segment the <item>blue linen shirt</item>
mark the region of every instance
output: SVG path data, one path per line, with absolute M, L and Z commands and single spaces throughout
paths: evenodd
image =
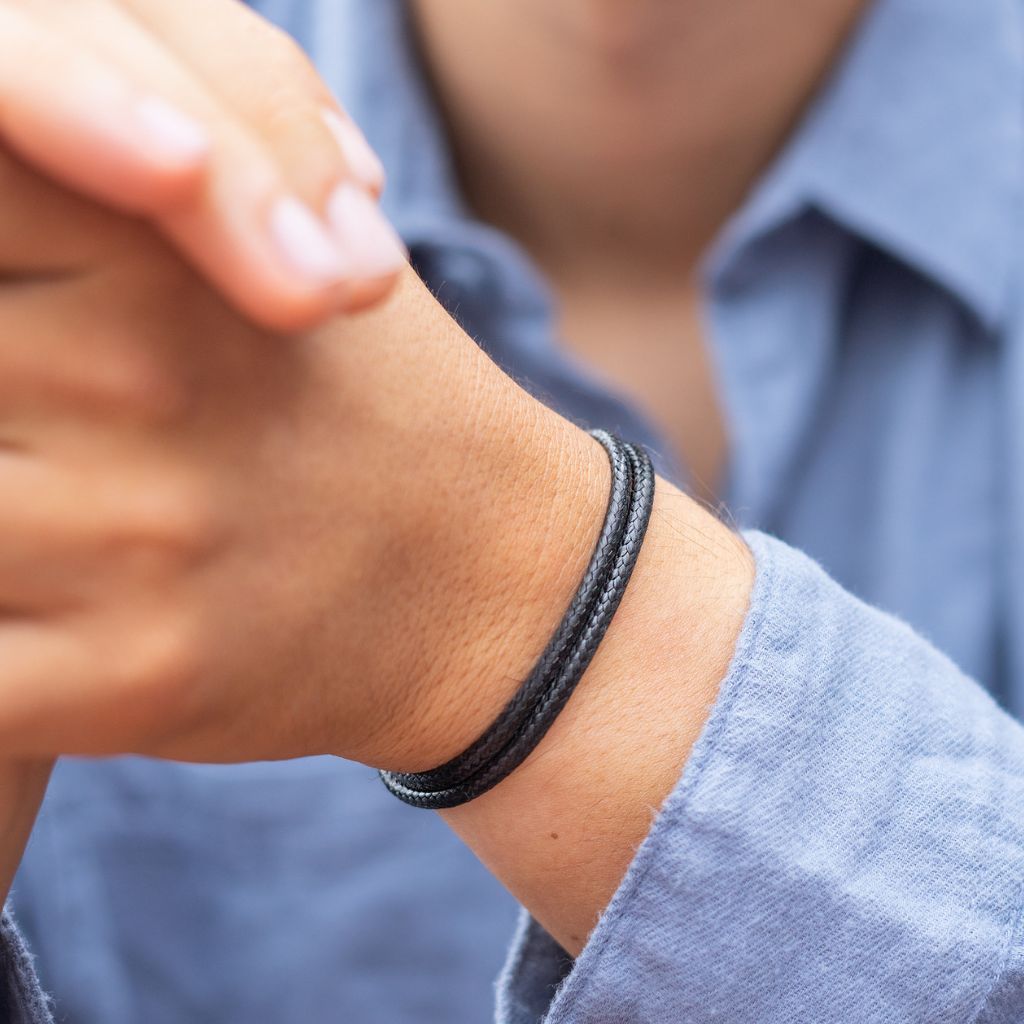
M 501 985 L 503 1022 L 851 1021 L 992 1022 L 1024 1019 L 1024 946 L 1016 927 L 1024 881 L 1024 738 L 978 687 L 979 682 L 1015 715 L 1024 712 L 1024 354 L 1020 206 L 1024 184 L 1024 7 L 1016 0 L 877 0 L 805 121 L 714 246 L 705 266 L 705 323 L 730 441 L 727 508 L 740 527 L 769 532 L 815 558 L 844 591 L 795 551 L 752 533 L 759 579 L 740 647 L 705 735 L 616 898 L 575 966 L 526 921 Z M 60 1009 L 77 1024 L 325 1020 L 484 1021 L 491 1013 L 490 983 L 511 925 L 512 903 L 434 819 L 392 803 L 366 771 L 326 760 L 224 769 L 123 761 L 61 765 L 16 889 L 16 904 Z M 255 6 L 299 37 L 366 131 L 390 171 L 385 206 L 409 244 L 418 270 L 479 343 L 526 386 L 580 424 L 608 426 L 655 449 L 662 473 L 686 481 L 644 416 L 558 346 L 555 301 L 524 252 L 466 210 L 399 0 L 261 0 Z

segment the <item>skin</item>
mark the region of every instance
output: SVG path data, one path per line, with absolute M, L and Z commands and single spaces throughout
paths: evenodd
M 498 0 L 494 2 L 412 0 L 425 54 L 449 125 L 464 189 L 480 215 L 518 239 L 540 265 L 558 294 L 563 342 L 650 415 L 690 473 L 693 494 L 714 502 L 726 468 L 728 443 L 704 336 L 701 264 L 708 246 L 778 151 L 823 79 L 864 6 L 864 0 L 799 0 L 789 3 L 641 0 Z
M 428 769 L 454 755 L 483 730 L 532 665 L 565 608 L 589 558 L 608 495 L 607 461 L 596 443 L 523 393 L 491 364 L 410 274 L 378 309 L 282 340 L 238 315 L 148 229 L 72 200 L 13 162 L 4 181 L 13 208 L 63 212 L 44 245 L 79 244 L 82 234 L 111 241 L 73 275 L 37 277 L 0 292 L 0 476 L 0 662 L 0 743 L 10 756 L 40 765 L 57 752 L 136 752 L 187 759 L 245 760 L 329 752 L 398 770 Z M 536 4 L 533 18 L 512 17 L 522 4 L 452 2 L 419 7 L 435 68 L 451 71 L 443 92 L 472 195 L 475 166 L 495 160 L 492 219 L 523 239 L 558 279 L 630 261 L 691 267 L 716 219 L 724 218 L 793 122 L 850 26 L 856 4 L 819 2 L 766 18 L 756 5 L 621 3 Z M 743 621 L 753 575 L 749 554 L 736 537 L 690 498 L 662 482 L 650 532 L 627 597 L 581 689 L 531 759 L 497 790 L 444 816 L 569 952 L 578 952 L 680 773 L 711 708 Z M 588 97 L 570 145 L 550 146 L 558 119 L 545 122 L 530 90 L 503 97 L 506 116 L 485 118 L 488 145 L 472 156 L 465 126 L 509 76 L 492 62 L 493 88 L 476 79 L 476 49 L 496 27 L 511 32 L 534 58 L 528 80 L 549 84 L 568 74 L 595 87 L 556 94 Z M 5 861 L 13 866 L 35 794 L 14 765 L 6 778 Z M 744 62 L 713 61 L 705 53 L 745 35 L 774 57 L 750 80 Z M 662 138 L 669 95 L 692 95 L 697 81 L 705 98 L 686 123 L 693 137 Z M 716 159 L 745 153 L 746 186 L 709 173 Z M 689 241 L 661 228 L 682 195 L 693 196 L 673 224 Z M 741 97 L 765 101 L 764 119 L 737 113 Z M 502 153 L 521 198 L 500 186 Z M 650 190 L 622 189 L 650 173 Z M 589 255 L 564 255 L 567 236 Z M 629 85 L 608 109 L 614 83 Z
M 145 0 L 112 0 L 88 5 L 4 0 L 0 6 L 0 176 L 7 200 L 0 211 L 0 280 L 6 301 L 39 279 L 78 279 L 122 247 L 122 258 L 140 236 L 137 223 L 118 219 L 51 186 L 42 176 L 146 223 L 177 247 L 177 253 L 256 326 L 291 329 L 320 321 L 332 312 L 370 307 L 392 291 L 399 269 L 368 274 L 348 232 L 336 240 L 344 271 L 331 281 L 295 272 L 268 243 L 265 214 L 275 201 L 288 195 L 316 210 L 337 189 L 350 184 L 374 200 L 384 187 L 383 169 L 357 129 L 292 42 L 237 3 L 220 0 L 167 4 Z M 4 899 L 50 773 L 51 758 L 0 762 L 0 903 Z M 183 151 L 160 147 L 133 118 L 136 103 L 156 99 L 174 112 L 197 135 Z M 222 38 L 244 39 L 237 64 L 225 60 Z M 27 173 L 23 160 L 31 163 L 40 176 Z
M 0 763 L 0 904 L 6 900 L 12 881 L 31 831 L 48 782 L 52 765 L 48 758 L 40 761 L 28 760 L 7 761 Z
M 112 207 L 147 219 L 246 316 L 272 329 L 291 330 L 313 325 L 329 314 L 371 306 L 389 291 L 404 263 L 403 251 L 374 203 L 383 185 L 383 171 L 361 136 L 294 43 L 234 0 L 75 0 L 0 0 L 0 142 L 53 178 Z M 286 203 L 293 229 L 297 210 L 303 237 L 284 245 L 279 214 Z M 359 232 L 336 216 L 341 207 L 351 223 L 353 206 L 359 207 Z M 224 38 L 235 40 L 239 58 L 224 53 Z
M 244 760 L 330 753 L 396 769 L 415 770 L 437 765 L 467 745 L 495 715 L 536 658 L 576 587 L 592 549 L 607 498 L 609 469 L 600 446 L 520 390 L 487 359 L 410 274 L 380 310 L 289 339 L 287 344 L 243 320 L 148 232 L 136 225 L 109 221 L 113 250 L 82 275 L 9 287 L 0 303 L 0 328 L 9 341 L 0 352 L 0 603 L 6 611 L 0 627 L 0 742 L 10 757 L 41 762 L 56 751 L 95 754 L 131 751 L 188 760 Z M 520 832 L 524 859 L 494 866 L 567 943 L 587 929 L 594 902 L 605 899 L 634 832 L 671 783 L 713 697 L 745 609 L 752 568 L 743 544 L 691 501 L 663 484 L 649 540 L 620 615 L 574 706 L 500 799 L 482 800 L 451 820 L 486 854 L 498 822 L 489 818 L 515 793 L 515 819 L 544 822 Z M 599 847 L 608 855 L 573 900 L 541 883 L 554 864 L 545 849 L 550 831 L 564 830 L 558 849 L 575 860 L 596 841 L 575 786 L 588 792 L 599 779 L 575 769 L 571 788 L 542 781 L 546 772 L 590 740 L 604 745 L 600 769 L 651 787 L 645 797 L 624 785 Z M 5 180 L 20 209 L 61 203 L 65 234 L 96 232 L 98 212 L 50 191 L 28 172 L 9 166 Z M 653 728 L 672 736 L 661 757 L 638 759 L 634 742 Z M 10 845 L 21 839 L 32 793 L 8 802 Z M 67 346 L 68 323 L 80 325 L 75 350 Z
M 803 0 L 793 3 L 633 0 L 501 0 L 485 5 L 469 0 L 412 0 L 423 49 L 447 120 L 465 191 L 479 214 L 518 239 L 544 269 L 560 300 L 562 335 L 568 345 L 649 413 L 692 472 L 694 497 L 713 502 L 725 468 L 728 444 L 703 333 L 700 265 L 707 248 L 784 143 L 864 10 L 864 0 Z M 743 574 L 718 525 L 689 518 L 693 505 L 670 500 L 653 526 L 632 590 L 590 675 L 540 752 L 509 781 L 474 804 L 444 816 L 568 952 L 577 954 L 650 828 L 653 813 L 678 780 L 726 668 L 743 605 L 737 596 Z M 686 566 L 686 555 L 704 547 L 714 554 L 709 564 Z M 694 606 L 693 579 L 710 569 L 702 584 L 707 605 Z

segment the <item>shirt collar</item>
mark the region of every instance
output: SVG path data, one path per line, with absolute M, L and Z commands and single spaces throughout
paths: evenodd
M 749 243 L 801 209 L 814 208 L 952 292 L 985 323 L 996 323 L 1008 298 L 1024 152 L 1024 14 L 1015 0 L 875 0 L 831 77 L 793 137 L 721 238 L 715 259 L 723 266 Z M 308 41 L 324 67 L 340 70 L 339 88 L 390 172 L 384 206 L 408 240 L 449 236 L 453 230 L 488 232 L 473 221 L 461 200 L 438 112 L 422 77 L 404 0 L 276 0 L 303 6 L 316 25 Z
M 875 0 L 839 64 L 786 149 L 723 237 L 719 262 L 800 208 L 814 208 L 951 292 L 989 326 L 997 322 L 1008 298 L 1015 251 L 1024 147 L 1024 71 L 1022 11 L 1014 0 Z

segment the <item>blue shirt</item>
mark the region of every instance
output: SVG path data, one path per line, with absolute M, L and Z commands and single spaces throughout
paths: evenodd
M 1024 737 L 979 687 L 1016 715 L 1024 711 L 1024 339 L 1020 218 L 1024 171 L 1024 7 L 1016 0 L 877 0 L 803 124 L 717 242 L 705 265 L 705 322 L 730 441 L 727 506 L 738 525 L 782 537 L 792 548 L 750 533 L 759 564 L 755 600 L 722 695 L 684 776 L 582 957 L 572 966 L 537 927 L 525 922 L 501 986 L 504 1022 L 737 1021 L 1004 1021 L 1024 1019 L 1024 946 L 1017 927 L 1024 876 Z M 131 761 L 62 764 L 17 886 L 17 906 L 59 1005 L 76 1024 L 329 1020 L 482 1022 L 492 1014 L 490 984 L 511 926 L 512 903 L 434 819 L 394 804 L 366 771 L 327 760 L 214 770 Z M 410 245 L 417 268 L 469 332 L 525 385 L 580 424 L 608 426 L 655 449 L 663 474 L 686 481 L 644 416 L 557 345 L 555 301 L 524 252 L 465 209 L 398 0 L 261 0 L 255 5 L 299 37 L 360 122 L 390 171 L 385 206 Z

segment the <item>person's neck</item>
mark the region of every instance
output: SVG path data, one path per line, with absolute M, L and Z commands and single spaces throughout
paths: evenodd
M 831 66 L 868 0 L 802 0 L 787 4 L 750 0 L 553 0 L 412 0 L 424 55 L 451 132 L 462 181 L 471 204 L 482 217 L 518 237 L 548 271 L 572 277 L 600 269 L 592 262 L 621 264 L 625 255 L 639 274 L 690 269 L 778 151 Z

